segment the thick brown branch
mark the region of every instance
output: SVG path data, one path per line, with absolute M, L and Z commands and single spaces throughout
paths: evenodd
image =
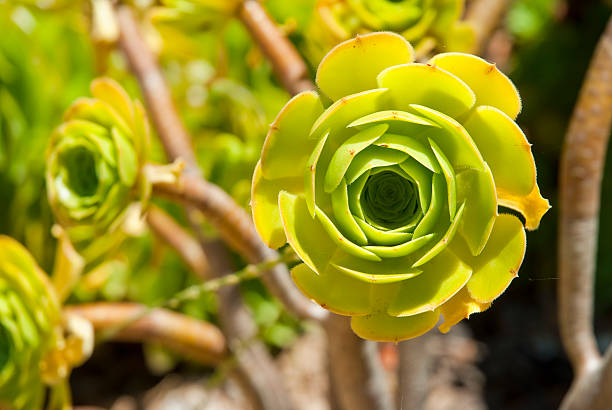
M 176 250 L 185 262 L 193 271 L 199 277 L 204 280 L 210 278 L 210 269 L 207 257 L 198 241 L 182 227 L 170 216 L 157 206 L 151 206 L 148 211 L 146 217 L 147 222 L 154 233 L 169 245 Z
M 392 402 L 390 390 L 380 359 L 376 342 L 362 340 L 352 332 L 350 325 L 350 318 L 333 314 L 324 323 L 328 339 L 328 346 L 331 386 L 340 410 L 390 410 L 394 407 Z
M 512 1 L 513 0 L 473 0 L 467 10 L 465 20 L 472 24 L 475 33 L 476 41 L 475 52 L 479 53 L 485 48 L 487 43 L 505 15 Z
M 561 200 L 561 212 L 559 242 L 559 266 L 560 270 L 559 297 L 560 306 L 559 317 L 563 342 L 576 372 L 580 372 L 599 356 L 596 346 L 592 323 L 593 311 L 593 292 L 601 184 L 606 149 L 612 124 L 612 21 L 602 37 L 593 57 L 569 126 L 563 149 L 560 174 Z
M 398 392 L 398 401 L 400 409 L 419 409 L 423 408 L 428 391 L 428 382 L 431 375 L 431 369 L 433 357 L 428 352 L 426 348 L 428 343 L 432 341 L 432 337 L 429 333 L 415 339 L 403 341 L 399 345 Z
M 559 317 L 561 337 L 575 373 L 575 379 L 562 405 L 563 409 L 600 409 L 609 408 L 612 392 L 605 384 L 611 384 L 604 377 L 610 370 L 610 353 L 602 360 L 596 344 L 593 326 L 593 294 L 600 206 L 601 182 L 605 161 L 605 155 L 612 126 L 612 18 L 597 46 L 581 90 L 569 127 L 563 147 L 560 175 L 561 197 L 561 212 L 559 224 Z
M 112 339 L 117 341 L 134 342 L 154 342 L 182 354 L 191 359 L 203 365 L 217 365 L 226 357 L 227 353 L 225 338 L 219 329 L 212 324 L 198 320 L 164 309 L 153 309 L 151 312 L 130 323 L 118 332 L 112 334 Z M 147 308 L 142 305 L 134 303 L 109 303 L 102 302 L 75 306 L 65 307 L 66 312 L 76 314 L 85 318 L 93 324 L 96 334 L 124 325 L 128 319 L 141 316 Z
M 293 45 L 275 23 L 260 3 L 256 0 L 244 0 L 238 12 L 241 20 L 266 57 L 270 62 L 278 79 L 289 93 L 295 95 L 302 91 L 313 89 L 314 85 L 309 78 L 309 72 L 307 66 Z
M 280 374 L 272 361 L 264 344 L 258 339 L 257 329 L 246 307 L 242 301 L 239 289 L 235 286 L 219 288 L 218 294 L 220 299 L 219 310 L 219 316 L 221 327 L 227 338 L 230 349 L 234 354 L 237 366 L 233 374 L 248 396 L 250 401 L 257 409 L 266 410 L 289 410 L 292 406 L 286 393 Z M 227 264 L 222 264 L 229 258 L 218 258 L 213 261 L 214 268 L 213 273 L 220 277 L 225 272 L 230 272 L 233 268 Z M 220 242 L 212 242 L 206 245 L 210 253 L 220 254 L 226 256 L 227 250 Z

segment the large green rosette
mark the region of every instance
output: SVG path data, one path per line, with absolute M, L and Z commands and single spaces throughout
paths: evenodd
M 35 410 L 43 408 L 47 387 L 51 387 L 52 393 L 47 402 L 48 408 L 62 409 L 69 408 L 70 395 L 67 389 L 67 378 L 71 367 L 82 362 L 82 340 L 73 337 L 65 338 L 63 329 L 64 323 L 60 313 L 60 306 L 53 288 L 45 275 L 25 248 L 13 239 L 5 236 L 0 236 L 0 409 Z
M 106 249 L 114 242 L 113 237 L 120 232 L 119 227 L 128 205 L 135 201 L 146 199 L 149 188 L 141 171 L 147 156 L 149 136 L 148 125 L 143 108 L 137 100 L 133 102 L 122 88 L 112 80 L 104 78 L 93 81 L 91 88 L 93 98 L 79 98 L 66 112 L 63 123 L 55 131 L 51 137 L 47 153 L 46 178 L 49 202 L 57 220 L 67 233 L 78 252 L 82 254 L 87 262 L 104 254 Z
M 459 20 L 463 12 L 464 0 L 317 0 L 312 21 L 307 30 L 306 36 L 307 54 L 313 64 L 317 64 L 330 49 L 339 43 L 357 35 L 382 30 L 389 30 L 399 33 L 415 45 L 416 49 L 425 51 L 433 49 L 467 52 L 472 51 L 475 41 L 473 29 L 466 23 Z
M 525 250 L 525 229 L 517 216 L 497 213 L 500 205 L 516 210 L 524 216 L 526 229 L 535 229 L 550 205 L 540 194 L 530 144 L 514 121 L 522 106 L 514 84 L 492 64 L 469 54 L 448 53 L 435 56 L 428 64 L 413 63 L 413 48 L 401 35 L 385 32 L 361 36 L 338 45 L 324 58 L 318 69 L 316 82 L 324 98 L 312 91 L 298 94 L 282 110 L 270 128 L 252 183 L 252 209 L 256 228 L 269 247 L 277 248 L 288 242 L 304 262 L 292 270 L 293 279 L 304 293 L 332 312 L 352 316 L 352 330 L 365 339 L 397 341 L 419 336 L 435 326 L 441 313 L 445 319 L 440 328 L 443 332 L 470 314 L 487 309 L 517 275 Z

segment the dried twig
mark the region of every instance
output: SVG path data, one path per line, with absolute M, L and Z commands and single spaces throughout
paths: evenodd
M 147 222 L 156 235 L 177 251 L 182 258 L 198 277 L 204 280 L 210 278 L 210 268 L 208 260 L 198 241 L 188 232 L 184 229 L 170 216 L 157 206 L 150 206 L 146 215 Z
M 472 24 L 475 33 L 476 41 L 475 52 L 478 54 L 485 49 L 487 43 L 505 15 L 512 1 L 513 0 L 473 0 L 470 4 L 467 10 L 465 20 Z
M 191 359 L 203 365 L 217 365 L 226 357 L 227 353 L 225 338 L 219 329 L 211 324 L 164 309 L 153 309 L 147 314 L 134 321 L 113 335 L 112 339 L 117 341 L 136 342 L 154 342 L 182 354 Z M 112 303 L 101 302 L 96 303 L 65 307 L 65 311 L 86 318 L 92 323 L 97 334 L 122 325 L 129 317 L 138 317 L 148 307 L 134 303 Z
M 607 409 L 612 399 L 612 378 L 604 376 L 612 372 L 611 351 L 602 359 L 597 348 L 593 326 L 593 297 L 602 174 L 604 169 L 606 148 L 612 125 L 612 21 L 611 19 L 596 49 L 571 120 L 564 144 L 561 162 L 560 178 L 561 194 L 561 213 L 559 223 L 559 320 L 562 341 L 575 373 L 575 379 L 562 405 L 563 409 Z
M 313 90 L 314 86 L 309 77 L 308 67 L 293 45 L 275 23 L 260 3 L 256 0 L 244 0 L 241 5 L 238 12 L 239 17 L 251 35 L 271 64 L 277 77 L 287 91 L 293 95 L 305 90 Z

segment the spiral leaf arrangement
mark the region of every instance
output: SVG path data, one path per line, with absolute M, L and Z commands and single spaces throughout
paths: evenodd
M 429 43 L 429 47 L 437 45 L 452 51 L 470 51 L 474 44 L 474 34 L 472 28 L 459 20 L 463 12 L 464 0 L 318 0 L 313 19 L 306 36 L 309 57 L 313 63 L 318 63 L 321 59 L 333 46 L 356 35 L 381 30 L 390 30 L 400 34 L 415 44 L 417 49 Z
M 139 102 L 132 102 L 127 94 L 117 83 L 109 79 L 98 79 L 93 81 L 91 88 L 93 98 L 80 98 L 66 112 L 63 124 L 59 126 L 50 139 L 47 155 L 46 177 L 49 202 L 59 223 L 63 226 L 78 251 L 89 261 L 104 253 L 105 246 L 100 246 L 100 242 L 93 239 L 103 238 L 106 245 L 110 243 L 108 233 L 114 234 L 128 205 L 136 199 L 146 199 L 149 187 L 143 179 L 141 169 L 148 153 L 148 125 L 143 108 Z
M 398 34 L 383 32 L 360 36 L 338 45 L 321 61 L 315 81 L 325 98 L 314 92 L 303 92 L 289 101 L 272 124 L 253 178 L 252 207 L 256 228 L 269 246 L 277 248 L 288 242 L 304 262 L 292 269 L 292 277 L 301 290 L 328 310 L 352 317 L 352 330 L 365 339 L 397 341 L 418 336 L 435 326 L 441 313 L 445 321 L 439 328 L 444 331 L 475 312 L 483 311 L 502 293 L 517 274 L 525 252 L 525 233 L 522 222 L 511 214 L 498 214 L 498 205 L 514 209 L 524 216 L 526 229 L 535 229 L 549 206 L 538 190 L 534 161 L 528 141 L 514 121 L 522 106 L 515 85 L 493 65 L 473 55 L 457 53 L 438 54 L 426 64 L 413 63 L 414 53 L 410 44 Z M 334 102 L 326 108 L 324 101 Z
M 81 339 L 74 337 L 65 338 L 59 304 L 53 288 L 30 254 L 17 241 L 5 236 L 0 236 L 0 408 L 34 410 L 42 408 L 45 397 L 45 391 L 47 384 L 61 393 L 70 368 L 83 360 L 83 345 Z M 52 401 L 61 408 L 69 401 L 69 394 L 55 393 Z

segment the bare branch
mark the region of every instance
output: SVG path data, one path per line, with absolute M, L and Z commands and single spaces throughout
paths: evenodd
M 146 220 L 153 232 L 178 252 L 187 265 L 192 269 L 195 274 L 203 280 L 210 278 L 210 267 L 205 253 L 197 240 L 171 217 L 160 208 L 156 206 L 150 206 L 146 215 Z
M 570 122 L 563 148 L 560 174 L 561 196 L 561 211 L 559 223 L 559 318 L 562 342 L 571 362 L 575 375 L 571 388 L 564 399 L 561 408 L 565 410 L 601 410 L 609 408 L 612 397 L 612 347 L 602 359 L 596 344 L 593 323 L 593 299 L 602 176 L 605 163 L 605 155 L 612 126 L 612 19 L 610 19 L 595 51 Z
M 227 353 L 225 338 L 219 329 L 211 324 L 164 309 L 153 309 L 147 314 L 131 323 L 113 335 L 112 339 L 117 341 L 134 342 L 154 342 L 182 354 L 191 359 L 203 365 L 217 365 L 226 357 Z M 128 318 L 140 316 L 147 307 L 136 303 L 112 303 L 101 302 L 95 303 L 65 307 L 65 311 L 85 318 L 93 324 L 96 334 L 122 325 Z
M 571 120 L 563 148 L 560 173 L 561 207 L 559 242 L 559 317 L 562 340 L 576 373 L 584 371 L 599 358 L 593 327 L 593 290 L 599 216 L 601 183 L 607 145 L 612 123 L 612 20 L 605 31 L 596 49 Z
M 309 72 L 307 66 L 293 45 L 275 23 L 258 0 L 244 0 L 241 5 L 238 13 L 241 20 L 251 35 L 271 64 L 277 77 L 287 91 L 293 95 L 306 90 L 312 90 L 314 86 L 309 77 Z
M 181 120 L 176 107 L 173 102 L 172 95 L 155 58 L 141 35 L 140 30 L 131 10 L 128 6 L 120 6 L 117 10 L 117 18 L 120 29 L 119 44 L 127 59 L 134 74 L 138 79 L 150 116 L 159 135 L 169 160 L 173 161 L 178 158 L 183 159 L 187 165 L 187 169 L 193 172 L 199 169 L 192 146 L 191 138 Z
M 426 349 L 427 344 L 432 340 L 432 334 L 428 333 L 415 339 L 403 341 L 399 344 L 398 397 L 399 408 L 407 410 L 412 409 L 422 409 L 428 392 L 428 382 L 431 375 L 430 367 L 433 359 Z
M 219 317 L 222 329 L 228 340 L 229 348 L 234 354 L 237 366 L 233 373 L 243 390 L 249 397 L 252 404 L 261 410 L 290 410 L 292 406 L 280 375 L 265 346 L 258 338 L 258 332 L 249 312 L 242 301 L 239 289 L 235 286 L 219 288 L 218 294 L 220 299 L 219 308 Z M 213 262 L 214 271 L 219 277 L 232 271 L 232 267 L 227 264 L 228 258 L 216 258 Z M 207 250 L 211 253 L 226 255 L 227 249 L 219 242 L 207 243 Z
M 350 318 L 333 314 L 324 323 L 328 339 L 331 385 L 333 393 L 336 397 L 341 410 L 390 410 L 394 408 L 388 383 L 381 364 L 376 342 L 362 340 L 352 332 L 350 325 Z
M 475 32 L 476 42 L 475 52 L 478 54 L 484 50 L 488 41 L 495 30 L 499 25 L 506 13 L 512 1 L 513 0 L 473 0 L 469 5 L 465 19 L 467 22 L 471 23 Z

